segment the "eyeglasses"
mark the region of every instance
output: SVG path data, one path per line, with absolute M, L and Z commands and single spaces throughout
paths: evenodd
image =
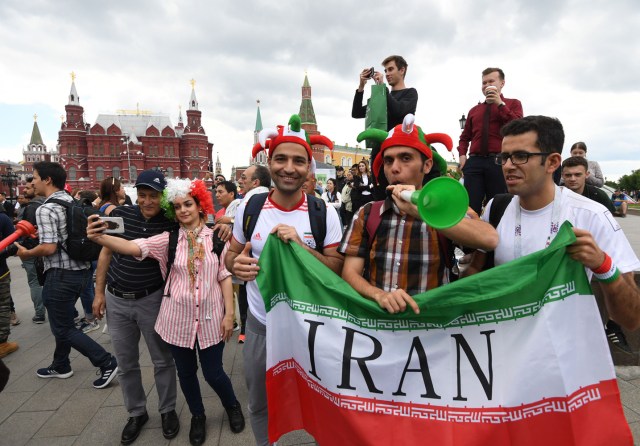
M 505 165 L 508 160 L 510 159 L 513 165 L 521 165 L 527 163 L 531 156 L 540 156 L 545 157 L 551 155 L 551 153 L 534 153 L 519 151 L 520 152 L 506 153 L 500 153 L 496 155 L 495 160 L 496 165 Z

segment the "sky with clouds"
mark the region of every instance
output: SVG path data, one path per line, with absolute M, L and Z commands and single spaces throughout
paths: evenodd
M 362 68 L 376 66 L 389 54 L 402 54 L 409 63 L 406 84 L 420 92 L 415 122 L 428 132 L 446 132 L 457 142 L 460 133 L 458 119 L 481 99 L 481 71 L 488 66 L 500 66 L 506 73 L 504 96 L 521 99 L 525 114 L 543 114 L 560 118 L 566 131 L 565 155 L 573 141 L 586 141 L 589 159 L 598 160 L 608 180 L 640 168 L 638 105 L 640 101 L 640 45 L 632 33 L 640 27 L 640 3 L 636 0 L 524 0 L 506 1 L 439 0 L 347 2 L 336 0 L 319 2 L 282 0 L 275 2 L 248 0 L 239 2 L 122 0 L 106 2 L 70 0 L 44 1 L 3 0 L 0 5 L 0 159 L 19 161 L 31 135 L 35 113 L 45 144 L 53 149 L 70 88 L 70 71 L 76 72 L 76 85 L 87 123 L 93 124 L 98 114 L 136 108 L 169 114 L 175 126 L 180 105 L 186 109 L 193 79 L 206 133 L 228 176 L 232 165 L 247 165 L 251 150 L 258 98 L 265 128 L 286 123 L 290 115 L 299 111 L 302 82 L 307 71 L 319 130 L 338 144 L 352 144 L 365 123 L 350 118 L 352 100 Z

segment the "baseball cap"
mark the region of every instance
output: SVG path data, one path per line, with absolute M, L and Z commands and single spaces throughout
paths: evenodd
M 153 170 L 145 170 L 139 174 L 137 178 L 135 183 L 135 187 L 144 186 L 149 187 L 160 192 L 164 190 L 166 186 L 166 181 L 164 176 L 161 171 Z

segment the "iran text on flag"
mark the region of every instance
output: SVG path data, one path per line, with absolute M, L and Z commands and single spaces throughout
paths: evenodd
M 298 246 L 270 238 L 260 258 L 261 273 L 257 279 L 267 307 L 267 382 L 270 441 L 276 441 L 283 433 L 305 428 L 322 445 L 474 445 L 632 445 L 632 437 L 623 413 L 615 375 L 600 317 L 582 265 L 568 258 L 564 247 L 575 239 L 567 222 L 549 248 L 507 264 L 415 297 L 422 311 L 418 317 L 409 310 L 401 315 L 388 315 L 375 303 L 362 298 L 344 282 Z

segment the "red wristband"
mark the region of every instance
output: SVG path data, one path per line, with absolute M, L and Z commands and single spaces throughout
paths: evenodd
M 611 269 L 612 264 L 612 260 L 610 256 L 606 253 L 605 254 L 605 258 L 603 262 L 598 268 L 592 269 L 592 271 L 596 274 L 603 274 L 607 272 Z

